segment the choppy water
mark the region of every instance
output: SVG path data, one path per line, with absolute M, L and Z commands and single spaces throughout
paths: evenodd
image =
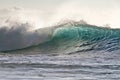
M 50 54 L 1 54 L 0 57 L 0 80 L 84 80 L 90 80 L 88 79 L 95 80 L 119 80 L 120 78 L 120 57 L 119 52 L 117 53 L 104 52 L 100 51 L 101 52 L 95 52 L 89 53 L 91 52 L 78 53 L 70 55 L 61 54 L 61 55 L 54 54 L 48 55 Z

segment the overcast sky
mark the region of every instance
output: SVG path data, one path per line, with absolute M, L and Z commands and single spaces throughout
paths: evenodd
M 75 18 L 80 19 L 84 19 L 89 22 L 89 23 L 94 24 L 94 23 L 98 25 L 103 24 L 101 25 L 108 24 L 106 23 L 113 25 L 111 26 L 115 26 L 119 27 L 120 25 L 119 23 L 120 19 L 120 0 L 0 0 L 0 8 L 7 8 L 14 7 L 18 7 L 31 10 L 31 14 L 32 12 L 32 11 L 36 10 L 39 11 L 37 12 L 42 11 L 44 15 L 45 13 L 45 17 L 49 17 L 46 15 L 58 15 L 56 16 L 50 16 L 53 17 L 60 18 L 66 17 L 77 19 Z
M 119 7 L 120 9 L 120 0 L 0 0 L 0 5 L 1 7 L 12 6 L 20 6 L 26 8 L 37 8 L 44 7 L 45 8 L 46 7 L 47 8 L 59 6 L 61 4 L 68 2 L 75 2 L 81 5 L 78 6 L 86 6 L 91 7 L 89 6 L 94 7 L 99 7 L 103 8 L 104 6 L 104 8 Z

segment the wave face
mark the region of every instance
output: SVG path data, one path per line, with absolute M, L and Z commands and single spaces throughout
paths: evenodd
M 38 45 L 29 47 L 22 49 L 10 51 L 7 52 L 14 52 L 18 51 L 22 52 L 26 51 L 30 52 L 31 51 L 41 53 L 51 53 L 49 52 L 56 53 L 60 53 L 58 52 L 67 53 L 74 53 L 79 52 L 96 51 L 105 51 L 110 52 L 119 51 L 120 49 L 120 29 L 117 29 L 105 28 L 92 25 L 85 24 L 73 23 L 69 23 L 65 24 L 59 25 L 53 28 L 52 38 L 50 40 L 43 43 L 41 43 Z

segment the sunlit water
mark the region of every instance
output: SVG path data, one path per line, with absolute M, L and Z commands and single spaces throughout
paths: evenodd
M 115 53 L 111 52 L 104 52 L 100 51 L 102 52 L 86 52 L 82 53 L 66 54 L 58 54 L 60 55 L 54 54 L 15 54 L 1 54 L 0 57 L 0 80 L 83 80 L 83 79 L 87 80 L 91 79 L 92 80 L 119 80 L 120 78 L 120 58 L 119 51 Z

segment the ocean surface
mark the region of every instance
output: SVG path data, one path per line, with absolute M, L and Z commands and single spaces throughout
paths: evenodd
M 0 29 L 1 36 L 0 41 L 0 51 L 1 49 L 0 56 L 0 80 L 120 80 L 120 29 L 114 29 L 107 27 L 103 27 L 94 25 L 86 24 L 82 24 L 78 22 L 66 22 L 68 23 L 63 23 L 52 27 L 40 29 L 35 31 L 34 33 L 27 35 L 23 35 L 24 30 L 22 30 L 22 31 L 18 29 L 12 30 Z M 12 38 L 13 35 L 16 39 L 16 36 L 23 38 L 21 39 L 16 41 Z M 9 37 L 7 36 L 11 36 L 9 39 L 13 39 L 14 40 L 5 40 Z M 26 39 L 23 39 L 25 36 L 30 36 Z M 17 33 L 14 36 L 13 33 Z M 30 40 L 29 42 L 29 39 L 33 39 L 32 41 Z M 22 42 L 26 40 L 28 42 Z M 16 32 L 18 30 L 21 32 Z M 39 32 L 40 36 L 38 34 Z M 28 38 L 31 37 L 33 38 Z M 41 40 L 40 42 L 38 41 Z

